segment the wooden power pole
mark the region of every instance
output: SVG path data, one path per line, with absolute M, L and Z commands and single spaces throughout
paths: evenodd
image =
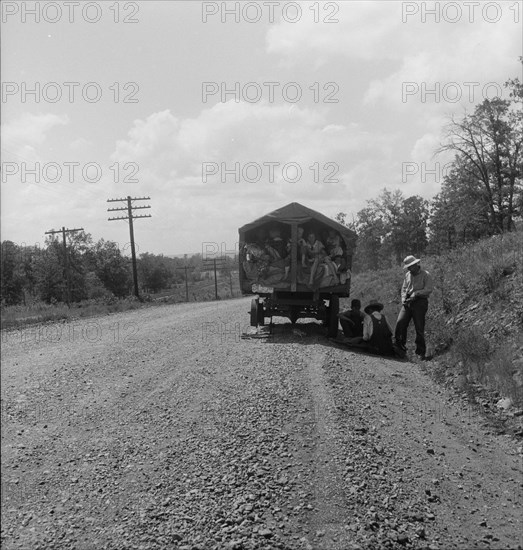
M 185 266 L 176 268 L 174 269 L 179 270 L 184 270 L 185 274 L 185 286 L 186 302 L 190 301 L 189 300 L 188 281 L 188 267 L 186 263 Z
M 72 233 L 80 231 L 83 231 L 83 228 L 68 229 L 64 227 L 60 230 L 51 230 L 44 233 L 47 234 L 53 234 L 62 233 L 62 238 L 64 254 L 64 278 L 66 283 L 65 300 L 68 306 L 70 307 L 71 295 L 71 288 L 70 273 L 68 256 L 67 252 L 66 233 Z
M 150 208 L 150 206 L 133 206 L 131 201 L 144 200 L 150 200 L 150 197 L 133 198 L 128 195 L 126 198 L 118 199 L 108 199 L 107 202 L 127 202 L 127 206 L 120 208 L 111 208 L 107 210 L 108 212 L 119 211 L 127 211 L 127 216 L 124 216 L 109 218 L 108 221 L 121 220 L 129 220 L 130 236 L 132 260 L 132 265 L 134 288 L 134 295 L 139 299 L 139 294 L 137 270 L 137 266 L 134 237 L 133 219 L 142 218 L 150 218 L 152 215 L 134 215 L 133 210 Z
M 215 300 L 218 300 L 218 296 L 217 273 L 217 269 L 222 269 L 226 267 L 225 260 L 223 257 L 218 258 L 212 257 L 214 258 L 204 258 L 202 262 L 202 266 L 204 271 L 209 271 L 212 269 L 214 273 Z

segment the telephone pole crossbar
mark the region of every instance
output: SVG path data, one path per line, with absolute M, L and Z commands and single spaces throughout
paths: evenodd
M 118 199 L 108 199 L 107 202 L 127 202 L 127 206 L 120 208 L 111 208 L 107 209 L 108 212 L 121 211 L 127 211 L 127 216 L 123 216 L 108 218 L 108 221 L 121 220 L 129 220 L 130 236 L 132 260 L 133 279 L 134 287 L 134 295 L 138 298 L 140 298 L 139 293 L 137 271 L 137 265 L 135 248 L 134 237 L 133 219 L 144 218 L 149 218 L 153 216 L 149 215 L 134 215 L 133 210 L 152 208 L 149 206 L 133 206 L 131 201 L 146 200 L 150 200 L 150 197 L 134 197 L 127 196 L 126 198 Z
M 68 307 L 70 307 L 71 295 L 71 289 L 70 274 L 68 256 L 67 252 L 66 233 L 72 233 L 85 230 L 83 228 L 67 229 L 63 226 L 61 230 L 56 230 L 52 229 L 44 233 L 52 235 L 59 233 L 63 234 L 62 235 L 62 239 L 64 254 L 64 278 L 66 282 L 65 300 Z

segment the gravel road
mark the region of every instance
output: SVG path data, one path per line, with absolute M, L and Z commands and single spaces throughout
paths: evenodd
M 30 549 L 253 549 L 522 548 L 522 466 L 520 442 L 490 432 L 476 411 L 432 382 L 417 365 L 350 352 L 326 340 L 318 323 L 299 321 L 296 330 L 279 318 L 270 339 L 239 339 L 248 322 L 249 299 L 156 307 L 67 323 L 36 327 L 2 334 L 2 547 Z

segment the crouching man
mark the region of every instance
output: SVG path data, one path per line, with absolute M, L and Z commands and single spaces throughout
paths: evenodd
M 375 300 L 371 300 L 364 310 L 365 315 L 363 322 L 363 336 L 351 338 L 344 338 L 343 343 L 353 347 L 364 349 L 376 354 L 386 356 L 392 356 L 395 354 L 392 341 L 392 330 L 384 314 L 380 313 L 384 308 L 383 304 Z
M 363 339 L 367 342 L 368 350 L 373 353 L 386 356 L 391 356 L 395 354 L 392 341 L 392 330 L 384 314 L 380 313 L 385 306 L 376 300 L 371 300 L 364 310 L 366 314 L 364 321 Z

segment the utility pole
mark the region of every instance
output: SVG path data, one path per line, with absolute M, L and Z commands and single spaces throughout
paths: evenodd
M 190 301 L 189 300 L 188 287 L 188 275 L 187 268 L 188 270 L 187 261 L 187 254 L 184 254 L 184 260 L 185 278 L 186 298 L 186 302 Z
M 83 231 L 83 228 L 67 229 L 63 226 L 61 230 L 51 230 L 44 233 L 47 234 L 53 234 L 62 233 L 62 238 L 64 254 L 64 278 L 66 282 L 65 300 L 69 308 L 70 307 L 71 293 L 70 274 L 68 256 L 67 252 L 66 233 L 73 233 L 79 231 Z
M 134 198 L 127 196 L 126 198 L 118 199 L 108 199 L 107 202 L 127 202 L 127 206 L 120 208 L 113 208 L 107 209 L 108 212 L 119 211 L 127 211 L 127 216 L 122 216 L 108 219 L 108 221 L 121 220 L 129 220 L 130 236 L 132 260 L 132 265 L 134 288 L 134 295 L 139 298 L 138 280 L 137 271 L 137 265 L 135 247 L 134 238 L 133 219 L 142 218 L 150 218 L 151 214 L 145 215 L 134 215 L 133 210 L 152 208 L 149 206 L 133 206 L 131 201 L 144 200 L 150 200 L 150 197 L 144 197 Z
M 187 254 L 184 254 L 184 260 L 185 280 L 186 298 L 186 302 L 190 301 L 189 300 L 188 287 L 188 273 L 187 258 Z
M 188 281 L 188 267 L 186 263 L 185 266 L 176 268 L 174 269 L 179 270 L 184 270 L 185 272 L 185 286 L 186 302 L 190 301 L 189 300 Z M 185 261 L 187 256 L 188 255 L 185 255 Z
M 209 271 L 212 269 L 214 273 L 215 298 L 218 301 L 218 296 L 217 273 L 217 269 L 224 269 L 226 266 L 225 259 L 220 257 L 221 258 L 204 258 L 202 262 L 202 266 L 204 271 Z M 216 263 L 218 259 L 218 264 Z
M 188 271 L 187 273 L 188 268 L 186 264 L 184 267 L 185 271 L 185 279 L 186 297 L 186 302 L 190 301 L 189 300 L 188 287 Z
M 215 290 L 215 299 L 218 300 L 218 296 L 217 279 L 216 261 L 215 257 L 213 262 L 214 266 L 214 272 Z

